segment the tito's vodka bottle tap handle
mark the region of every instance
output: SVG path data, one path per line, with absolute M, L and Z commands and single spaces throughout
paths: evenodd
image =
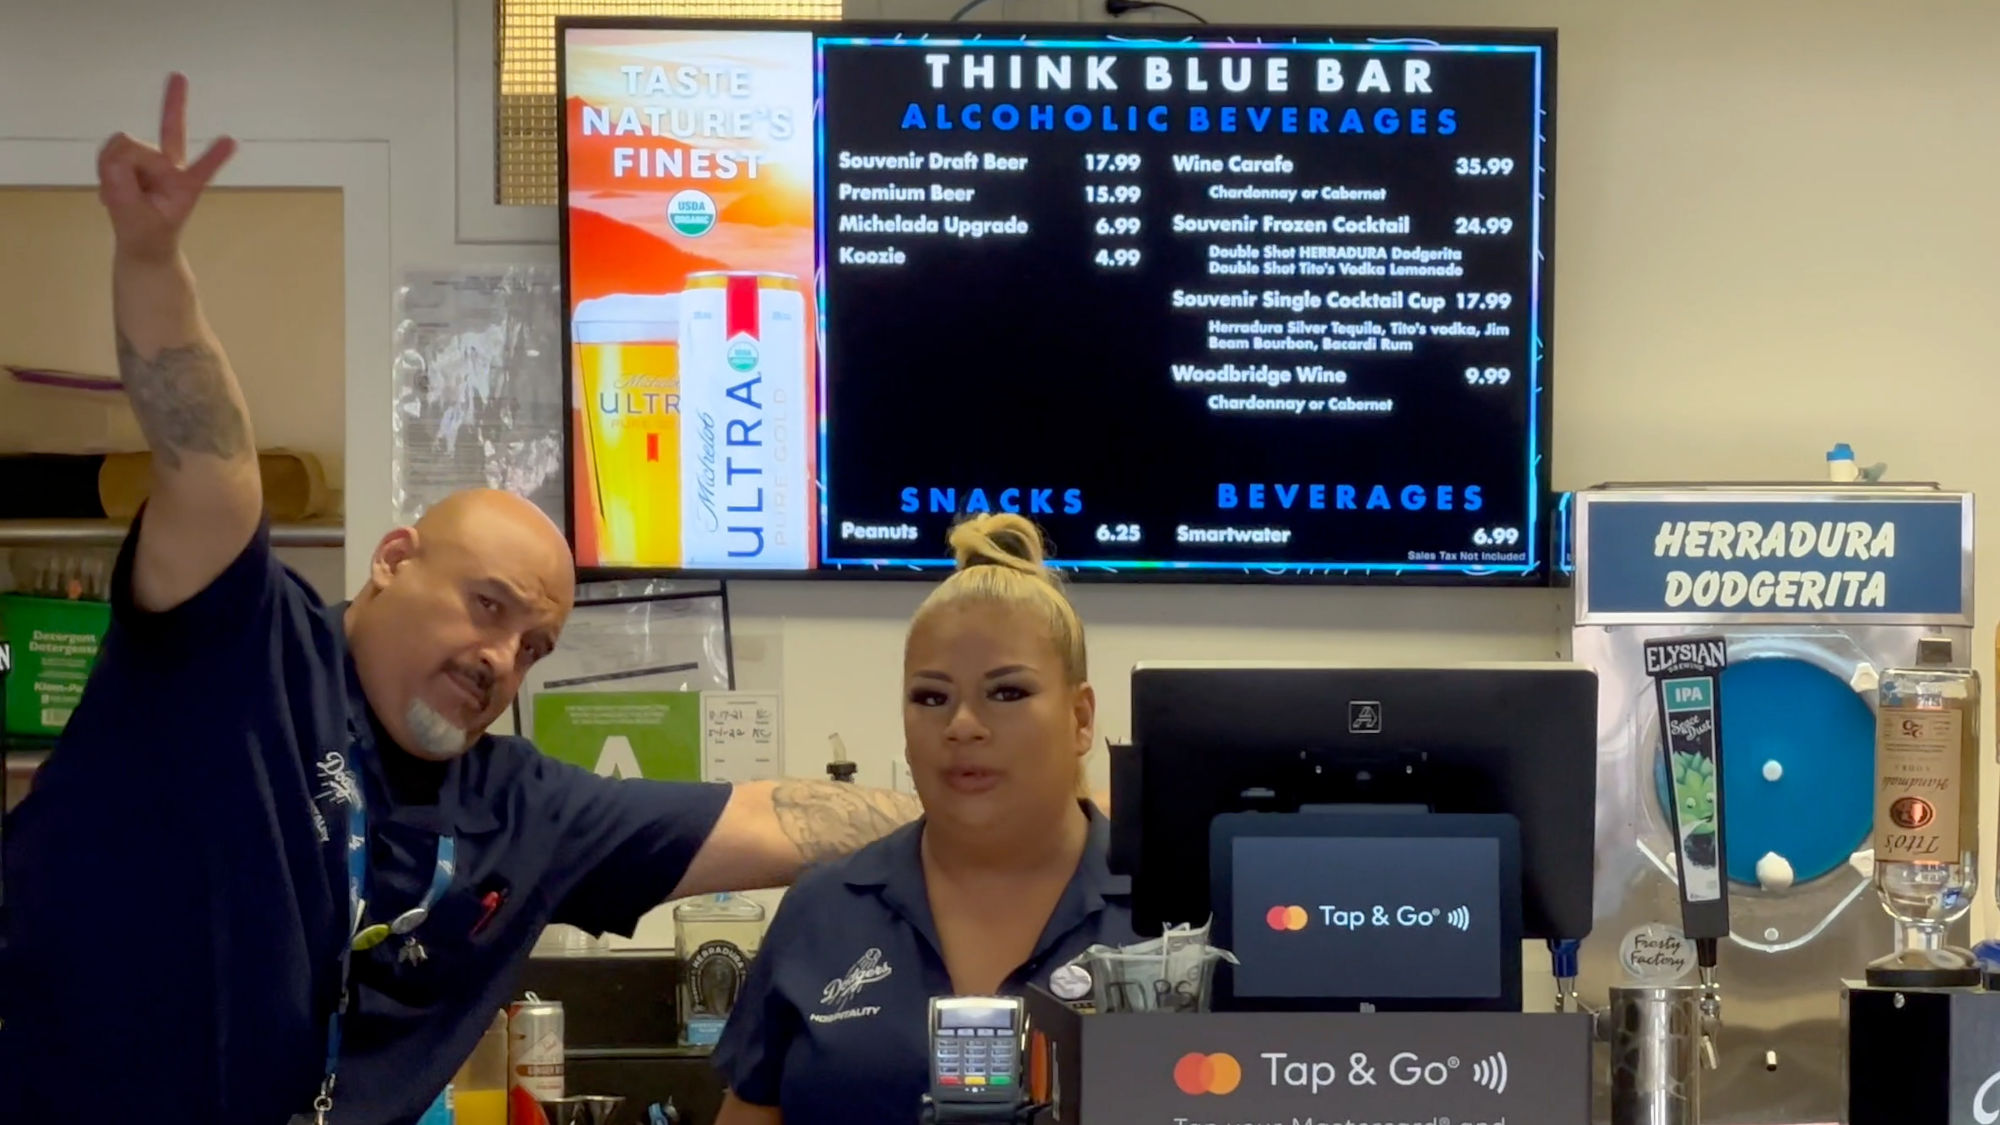
M 1916 666 L 1884 670 L 1878 686 L 1876 757 L 1877 779 L 1874 838 L 1874 885 L 1881 902 L 1896 924 L 1896 949 L 1867 966 L 1867 983 L 1884 988 L 1971 987 L 1981 983 L 1976 959 L 1969 950 L 1947 944 L 1948 928 L 1969 913 L 1976 895 L 1979 827 L 1978 732 L 1980 685 L 1976 671 L 1956 664 L 1948 637 L 1920 637 Z

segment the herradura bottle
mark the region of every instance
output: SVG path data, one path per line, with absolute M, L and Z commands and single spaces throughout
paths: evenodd
M 739 994 L 750 963 L 758 951 L 765 926 L 765 909 L 759 902 L 739 894 L 723 893 L 686 900 L 674 908 L 681 976 L 679 992 L 682 1021 L 682 1040 L 685 1045 L 714 1046 Z

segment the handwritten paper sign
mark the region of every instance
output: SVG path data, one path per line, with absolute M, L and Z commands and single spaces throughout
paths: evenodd
M 779 693 L 743 693 L 703 692 L 702 750 L 705 780 L 738 782 L 776 778 L 782 775 L 780 701 Z

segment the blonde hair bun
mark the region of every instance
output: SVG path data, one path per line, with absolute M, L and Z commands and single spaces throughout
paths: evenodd
M 981 602 L 1023 607 L 1040 617 L 1061 658 L 1066 681 L 1073 686 L 1087 682 L 1087 657 L 1082 624 L 1065 594 L 1060 575 L 1046 564 L 1047 546 L 1040 530 L 1030 519 L 1014 513 L 981 513 L 967 518 L 953 527 L 948 538 L 957 571 L 947 576 L 919 606 L 911 628 L 928 613 L 952 603 Z
M 949 542 L 958 571 L 964 571 L 983 566 L 996 566 L 1048 579 L 1054 578 L 1045 562 L 1046 550 L 1042 532 L 1028 518 L 1012 513 L 993 513 L 973 516 L 955 525 L 949 535 Z

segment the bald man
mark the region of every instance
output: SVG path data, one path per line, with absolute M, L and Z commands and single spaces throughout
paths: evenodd
M 142 1121 L 150 1125 L 280 1125 L 288 1120 L 387 1125 L 414 1121 L 431 1103 L 506 1000 L 537 936 L 551 922 L 629 934 L 643 912 L 674 896 L 789 883 L 803 864 L 853 850 L 917 815 L 914 800 L 826 781 L 716 786 L 607 780 L 541 756 L 523 739 L 487 734 L 532 665 L 556 647 L 575 589 L 563 535 L 525 500 L 489 490 L 456 494 L 376 545 L 365 586 L 350 603 L 328 607 L 272 554 L 251 427 L 238 382 L 201 313 L 179 242 L 182 225 L 233 147 L 226 139 L 185 161 L 185 80 L 170 80 L 157 147 L 119 135 L 99 155 L 100 193 L 115 232 L 114 299 L 120 372 L 153 455 L 150 497 L 116 562 L 112 628 L 83 699 L 6 839 L 4 942 L 0 942 L 0 1121 Z

